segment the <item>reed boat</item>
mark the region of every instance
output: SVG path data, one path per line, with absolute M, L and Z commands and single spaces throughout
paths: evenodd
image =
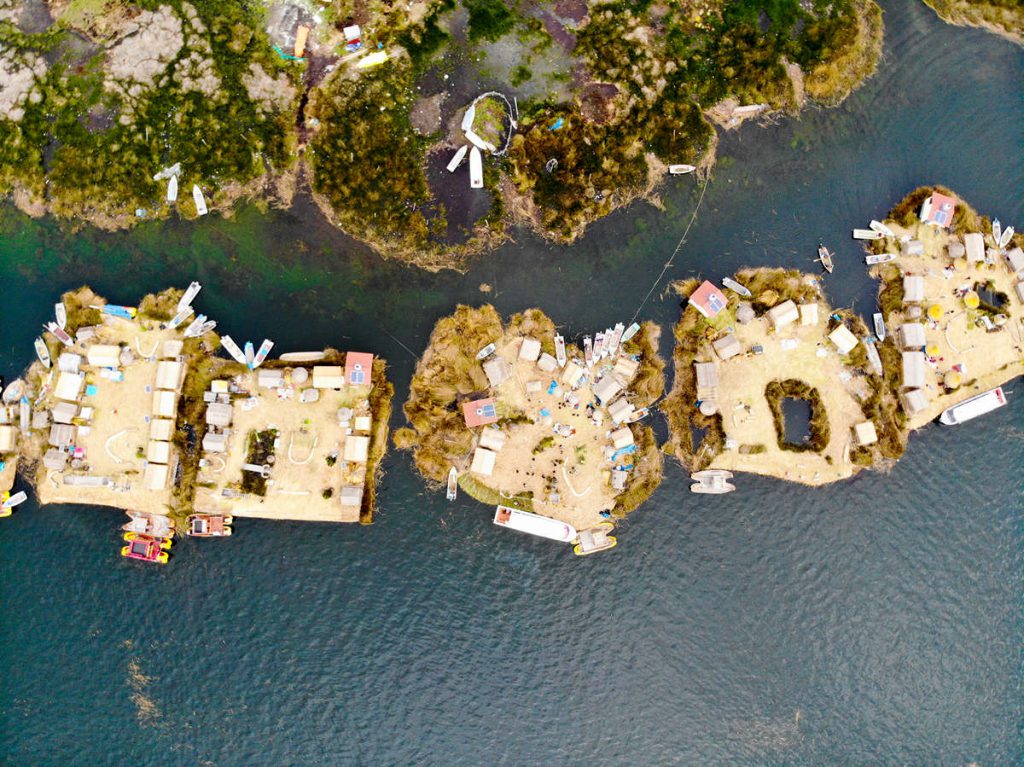
M 54 305 L 54 314 L 57 326 L 62 330 L 66 330 L 67 324 L 67 311 L 63 302 L 59 302 Z
M 34 342 L 34 347 L 38 358 L 45 368 L 49 369 L 53 363 L 47 346 L 41 337 L 37 337 Z
M 875 334 L 879 341 L 884 341 L 886 336 L 884 317 L 882 313 L 874 313 L 872 316 Z
M 446 497 L 448 501 L 455 501 L 457 497 L 458 483 L 458 471 L 454 466 L 450 468 L 447 479 Z
M 456 152 L 446 167 L 447 171 L 450 173 L 454 172 L 463 161 L 469 149 L 469 145 L 462 145 Z
M 871 229 L 852 229 L 852 235 L 854 239 L 863 240 L 875 240 L 880 239 L 884 236 L 881 232 Z
M 208 212 L 208 207 L 202 191 L 197 185 L 193 185 L 192 190 L 192 194 L 198 217 L 199 216 L 205 216 Z
M 831 274 L 834 270 L 834 266 L 832 254 L 828 250 L 823 244 L 819 244 L 818 251 L 818 260 L 827 272 Z
M 565 366 L 567 359 L 564 339 L 562 335 L 556 334 L 554 337 L 554 343 L 556 355 L 556 360 L 560 368 Z
M 493 353 L 496 349 L 496 343 L 490 343 L 477 352 L 476 359 L 481 361 L 485 359 Z
M 683 175 L 692 173 L 696 170 L 696 166 L 688 164 L 673 164 L 668 166 L 668 173 L 671 175 Z
M 874 265 L 887 263 L 897 259 L 897 254 L 891 253 L 884 253 L 882 254 L 873 254 L 865 256 L 865 263 L 868 265 Z
M 751 292 L 746 287 L 734 280 L 728 277 L 721 279 L 724 286 L 741 296 L 748 298 L 752 297 Z
M 873 219 L 869 224 L 870 229 L 886 237 L 895 237 L 896 235 L 892 229 L 882 222 Z
M 940 423 L 947 425 L 955 425 L 963 423 L 1007 405 L 1007 399 L 1002 387 L 997 387 L 963 401 L 943 411 L 939 418 Z

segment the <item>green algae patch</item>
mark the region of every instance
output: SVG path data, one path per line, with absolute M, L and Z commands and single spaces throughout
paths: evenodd
M 1019 0 L 923 0 L 931 8 L 946 22 L 954 25 L 979 27 L 1000 35 L 1019 44 L 1024 45 L 1024 4 Z

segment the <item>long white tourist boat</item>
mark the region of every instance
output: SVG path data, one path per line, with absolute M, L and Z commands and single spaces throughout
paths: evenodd
M 570 543 L 577 538 L 578 533 L 573 526 L 555 519 L 505 506 L 498 505 L 493 520 L 494 524 L 518 531 L 561 542 Z
M 997 387 L 983 393 L 970 398 L 947 409 L 940 415 L 939 421 L 945 425 L 957 425 L 1007 405 L 1007 399 L 1002 387 Z

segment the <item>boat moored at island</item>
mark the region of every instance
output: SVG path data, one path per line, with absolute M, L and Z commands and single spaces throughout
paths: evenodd
M 625 343 L 632 339 L 640 329 L 641 327 L 638 323 L 634 322 L 626 329 L 621 338 L 621 343 Z
M 565 344 L 563 336 L 559 334 L 555 334 L 554 339 L 554 343 L 557 363 L 560 368 L 564 368 L 567 360 Z
M 54 313 L 57 325 L 61 330 L 66 330 L 67 322 L 67 311 L 63 302 L 57 302 L 54 306 Z
M 702 494 L 725 494 L 733 491 L 737 488 L 727 480 L 734 478 L 732 472 L 719 469 L 709 469 L 691 474 L 691 479 L 696 482 L 690 486 L 690 492 Z
M 826 271 L 831 274 L 834 269 L 833 256 L 823 244 L 819 244 L 818 251 L 818 260 Z
M 673 164 L 668 166 L 668 171 L 670 175 L 683 175 L 692 173 L 696 170 L 696 166 L 688 164 Z
M 998 243 L 999 248 L 1002 249 L 1006 248 L 1009 244 L 1013 236 L 1015 231 L 1013 226 L 1009 226 L 1003 231 Z
M 494 524 L 512 529 L 521 532 L 565 543 L 570 543 L 577 537 L 578 533 L 572 525 L 555 519 L 505 506 L 499 505 L 496 509 L 493 520 Z
M 873 314 L 873 323 L 875 334 L 879 341 L 884 341 L 886 336 L 884 317 L 882 313 L 878 312 Z
M 592 528 L 580 531 L 573 550 L 577 556 L 585 556 L 613 548 L 617 545 L 617 539 L 609 534 L 614 528 L 614 524 L 610 522 L 602 522 Z
M 473 146 L 470 151 L 470 186 L 473 190 L 482 188 L 484 184 L 483 177 L 483 172 L 482 155 L 479 148 Z
M 484 347 L 477 352 L 476 357 L 477 361 L 482 361 L 495 352 L 496 348 L 496 344 L 490 343 Z
M 854 239 L 863 240 L 875 240 L 883 238 L 883 234 L 873 229 L 858 229 L 852 229 L 852 235 Z
M 232 529 L 233 517 L 229 515 L 204 513 L 198 513 L 189 516 L 187 520 L 187 536 L 192 537 L 226 537 L 232 535 Z
M 729 277 L 722 278 L 723 285 L 730 290 L 741 296 L 748 298 L 752 297 L 751 291 L 741 284 Z
M 881 254 L 871 254 L 865 257 L 865 263 L 868 265 L 875 265 L 888 263 L 896 259 L 897 255 L 893 253 L 885 253 Z
M 127 546 L 122 547 L 121 554 L 125 558 L 154 563 L 165 564 L 169 561 L 169 552 L 163 549 L 156 539 L 145 538 L 143 539 L 134 539 L 129 542 Z
M 171 176 L 167 184 L 166 201 L 169 203 L 173 203 L 177 201 L 178 191 L 178 181 L 177 176 Z
M 1007 399 L 1002 387 L 997 387 L 981 394 L 977 395 L 944 410 L 939 418 L 940 423 L 947 425 L 955 425 L 963 423 L 1007 405 Z
M 895 234 L 892 229 L 882 222 L 873 219 L 869 224 L 871 230 L 887 237 L 895 237 Z
M 202 191 L 197 185 L 193 185 L 192 192 L 194 202 L 198 216 L 205 216 L 208 212 L 208 207 Z
M 37 337 L 34 342 L 35 351 L 40 362 L 45 368 L 50 369 L 52 362 L 51 357 L 48 349 L 45 343 L 41 337 Z
M 463 161 L 469 148 L 469 145 L 462 145 L 456 152 L 446 167 L 447 171 L 451 173 L 455 171 Z
M 455 501 L 457 497 L 458 481 L 458 471 L 454 466 L 450 468 L 447 481 L 446 497 L 448 501 Z

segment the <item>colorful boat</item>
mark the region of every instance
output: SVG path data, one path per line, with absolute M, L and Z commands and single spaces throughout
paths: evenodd
M 897 259 L 897 254 L 891 253 L 884 253 L 882 254 L 873 254 L 865 256 L 865 263 L 868 265 L 874 265 L 887 263 Z
M 192 192 L 193 198 L 198 216 L 205 216 L 208 212 L 208 208 L 203 194 L 198 185 L 193 185 Z
M 457 497 L 458 479 L 458 474 L 457 470 L 454 466 L 450 468 L 447 480 L 447 487 L 446 496 L 448 501 L 455 501 Z
M 246 365 L 247 363 L 245 356 L 242 351 L 229 335 L 221 336 L 221 344 L 228 352 L 233 359 L 240 364 Z
M 47 346 L 41 337 L 37 337 L 34 342 L 35 351 L 40 362 L 48 369 L 51 367 L 52 363 L 51 357 Z
M 564 367 L 567 361 L 567 359 L 564 338 L 559 334 L 554 335 L 554 341 L 556 356 L 556 360 L 559 366 L 560 367 Z
M 137 316 L 137 308 L 120 305 L 107 304 L 102 306 L 92 307 L 100 310 L 102 314 L 130 320 Z
M 818 260 L 828 273 L 832 274 L 834 267 L 833 256 L 823 244 L 819 244 L 818 251 Z
M 71 347 L 75 344 L 68 333 L 54 322 L 49 322 L 44 327 L 66 346 Z
M 505 506 L 499 505 L 496 509 L 493 520 L 494 524 L 518 531 L 561 542 L 570 543 L 577 537 L 578 533 L 572 525 L 555 519 Z
M 624 323 L 617 323 L 612 330 L 611 340 L 608 345 L 609 355 L 614 357 L 617 354 L 625 328 Z
M 622 336 L 621 343 L 624 344 L 633 338 L 640 329 L 641 328 L 640 324 L 633 322 L 626 330 Z
M 459 148 L 446 167 L 447 171 L 450 173 L 454 172 L 463 161 L 469 149 L 468 145 L 464 145 Z
M 54 313 L 57 325 L 60 329 L 65 330 L 67 325 L 67 313 L 66 308 L 63 302 L 59 302 L 54 305 Z
M 255 355 L 252 365 L 252 369 L 258 368 L 265 360 L 274 345 L 274 342 L 268 339 L 264 339 L 261 345 Z
M 608 533 L 615 528 L 612 522 L 602 522 L 592 528 L 580 532 L 573 549 L 576 556 L 584 556 L 613 548 L 617 545 L 617 539 Z
M 245 363 L 250 370 L 253 369 L 253 365 L 255 357 L 255 353 L 254 346 L 251 341 L 246 341 L 244 347 L 244 351 Z
M 174 535 L 174 525 L 168 516 L 148 512 L 128 511 L 129 522 L 121 526 L 123 531 L 143 534 L 153 538 L 165 538 Z
M 166 564 L 169 559 L 169 553 L 161 548 L 153 539 L 148 539 L 144 540 L 133 540 L 126 546 L 121 549 L 121 556 L 131 559 L 162 564 Z
M 156 543 L 162 550 L 167 551 L 173 546 L 173 538 L 169 537 L 162 537 L 131 531 L 125 531 L 122 537 L 125 542 L 148 541 Z
M 648 416 L 650 412 L 650 409 L 645 407 L 634 411 L 623 422 L 627 424 L 638 421 Z
M 196 513 L 187 518 L 188 529 L 186 534 L 191 537 L 226 537 L 232 535 L 232 529 L 233 517 L 228 515 L 203 513 Z
M 176 202 L 178 194 L 178 180 L 177 176 L 171 176 L 167 185 L 166 200 L 168 203 L 172 203 Z
M 853 229 L 852 233 L 853 239 L 864 240 L 875 240 L 880 239 L 884 236 L 882 233 L 871 229 Z
M 886 237 L 894 237 L 896 236 L 892 229 L 882 222 L 873 219 L 869 224 L 870 229 Z
M 746 287 L 734 280 L 728 277 L 721 279 L 724 286 L 741 296 L 748 298 L 752 297 L 751 292 Z
M 882 313 L 873 313 L 873 322 L 875 334 L 879 341 L 884 341 L 886 336 L 884 317 Z
M 670 175 L 683 175 L 692 173 L 696 170 L 696 166 L 688 164 L 673 164 L 668 166 L 668 171 Z
M 970 398 L 947 409 L 940 415 L 939 421 L 945 425 L 955 425 L 960 424 L 1004 406 L 1007 404 L 1007 399 L 1002 387 L 997 387 L 983 393 Z

